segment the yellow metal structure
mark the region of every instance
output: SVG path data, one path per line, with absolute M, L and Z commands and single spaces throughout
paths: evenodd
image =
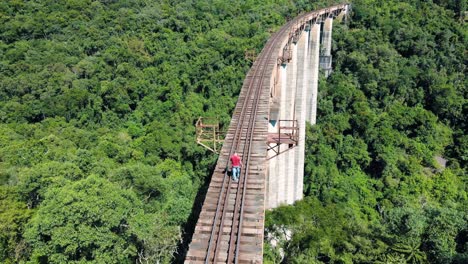
M 207 118 L 199 117 L 196 123 L 196 137 L 197 143 L 217 154 L 221 147 L 224 140 L 223 137 L 223 133 L 221 133 L 219 127 L 219 123 L 216 119 L 212 118 Z

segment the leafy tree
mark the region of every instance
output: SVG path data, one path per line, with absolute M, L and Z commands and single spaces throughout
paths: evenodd
M 305 199 L 292 206 L 278 208 L 267 214 L 266 243 L 277 242 L 266 247 L 264 261 L 303 263 L 463 263 L 466 258 L 466 218 L 463 213 L 467 205 L 465 180 L 466 168 L 465 116 L 463 106 L 466 102 L 466 81 L 461 77 L 466 66 L 462 60 L 466 38 L 457 16 L 452 12 L 454 5 L 445 2 L 361 0 L 353 2 L 352 18 L 345 27 L 336 23 L 333 30 L 334 46 L 333 54 L 334 70 L 332 75 L 319 81 L 318 123 L 307 128 L 304 185 Z M 448 159 L 447 168 L 437 164 L 435 157 Z M 323 226 L 316 220 L 325 215 L 332 219 Z M 291 233 L 290 237 L 283 236 L 284 230 Z M 315 222 L 309 225 L 304 218 Z M 327 232 L 331 226 L 335 232 Z M 347 219 L 344 223 L 338 219 Z
M 27 209 L 27 205 L 23 202 L 20 201 L 12 188 L 1 186 L 0 190 L 0 258 L 6 263 L 15 263 L 24 258 L 28 254 L 28 249 L 22 235 L 25 223 L 27 222 L 33 213 L 32 211 Z
M 131 191 L 124 190 L 105 180 L 95 176 L 89 177 L 69 184 L 61 188 L 52 188 L 47 192 L 45 200 L 27 227 L 25 234 L 26 241 L 32 245 L 31 260 L 38 262 L 47 262 L 51 263 L 92 261 L 102 263 L 130 263 L 138 255 L 134 240 L 138 238 L 132 230 L 133 222 L 144 215 L 141 203 Z

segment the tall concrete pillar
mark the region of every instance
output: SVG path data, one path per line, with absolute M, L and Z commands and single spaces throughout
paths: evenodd
M 336 18 L 336 19 L 338 22 L 342 22 L 344 20 L 346 24 L 347 21 L 346 20 L 349 8 L 349 5 L 346 5 L 344 9 L 345 10 L 342 10 Z
M 309 121 L 313 126 L 316 122 L 317 104 L 318 86 L 319 68 L 320 46 L 320 23 L 313 23 L 311 27 L 309 46 L 310 46 L 310 73 L 311 75 L 309 80 L 311 89 L 307 96 L 307 116 L 306 120 Z
M 269 173 L 268 174 L 267 187 L 266 208 L 273 208 L 279 205 L 280 201 L 284 200 L 285 192 L 285 184 L 286 178 L 283 172 L 286 165 L 284 157 L 282 155 L 274 156 L 277 154 L 272 150 L 268 152 L 269 159 L 268 164 Z M 295 66 L 292 62 L 287 65 L 278 65 L 278 91 L 280 95 L 278 99 L 279 106 L 276 123 L 269 122 L 269 133 L 278 133 L 279 119 L 285 119 L 284 114 L 285 110 L 284 106 L 287 95 L 287 86 L 289 86 L 290 78 L 288 73 L 294 70 Z M 284 146 L 280 145 L 280 152 Z M 274 144 L 269 145 L 274 147 Z
M 292 59 L 287 72 L 287 79 L 288 83 L 286 89 L 286 98 L 284 105 L 283 104 L 285 110 L 283 118 L 288 120 L 292 120 L 296 119 L 295 112 L 297 85 L 297 69 L 300 64 L 298 57 L 298 45 L 294 44 L 293 45 Z M 295 165 L 295 154 L 294 148 L 280 155 L 281 159 L 283 159 L 285 164 L 282 169 L 282 173 L 286 180 L 286 196 L 284 202 L 288 204 L 292 204 L 297 200 L 295 196 L 295 190 L 296 186 L 294 173 L 295 173 L 294 167 Z M 282 146 L 284 149 L 290 147 L 285 144 Z
M 276 190 L 278 194 L 275 201 L 275 207 L 279 205 L 285 198 L 285 191 L 286 177 L 282 172 L 286 166 L 284 158 L 282 155 L 279 155 L 274 158 L 276 161 L 277 168 L 276 166 L 275 174 L 277 174 L 277 188 Z M 281 126 L 280 125 L 279 120 L 284 119 L 284 106 L 285 100 L 286 82 L 288 81 L 287 70 L 289 66 L 281 66 L 281 80 L 285 84 L 280 86 L 281 97 L 279 102 L 280 104 L 280 110 L 278 116 L 278 120 L 277 127 Z M 277 148 L 281 152 L 285 146 L 281 145 Z
M 303 195 L 304 160 L 305 142 L 305 128 L 306 122 L 307 100 L 307 93 L 309 89 L 310 67 L 309 51 L 308 47 L 309 37 L 308 31 L 307 34 L 302 34 L 302 35 L 298 43 L 298 61 L 297 82 L 295 115 L 298 122 L 299 132 L 298 144 L 295 148 L 294 173 L 294 195 L 296 200 L 302 199 Z
M 328 77 L 331 72 L 332 68 L 331 69 L 332 63 L 331 49 L 332 43 L 332 35 L 333 17 L 327 17 L 325 20 L 323 29 L 322 40 L 322 49 L 320 59 L 320 67 L 324 70 L 325 76 L 326 77 Z
M 304 162 L 305 156 L 305 142 L 306 120 L 312 124 L 316 124 L 319 71 L 319 67 L 323 69 L 327 77 L 330 73 L 332 60 L 331 53 L 333 17 L 321 18 L 305 28 L 302 34 L 295 34 L 291 46 L 291 59 L 287 64 L 278 66 L 275 81 L 275 86 L 271 91 L 269 133 L 277 133 L 280 125 L 279 120 L 297 120 L 299 138 L 296 146 L 290 149 L 288 144 L 281 144 L 277 146 L 271 143 L 270 147 L 275 146 L 276 151 L 268 150 L 268 168 L 266 208 L 275 208 L 283 204 L 291 204 L 303 197 Z M 348 11 L 344 10 L 340 15 L 341 19 Z M 278 156 L 277 151 L 281 152 Z
M 271 208 L 276 204 L 274 203 L 277 199 L 279 194 L 278 189 L 278 181 L 280 176 L 277 172 L 278 168 L 278 164 L 277 159 L 273 158 L 268 161 L 268 171 L 267 175 L 268 175 L 266 187 L 267 191 L 267 195 L 265 203 L 267 208 Z M 268 133 L 274 133 L 277 131 L 278 123 L 276 122 L 278 118 L 278 109 L 276 105 L 273 113 L 270 112 L 270 121 L 268 125 Z M 268 151 L 268 158 L 275 156 L 273 151 Z M 276 102 L 272 104 L 277 104 Z
M 284 204 L 291 204 L 303 197 L 303 179 L 305 126 L 307 103 L 307 93 L 310 89 L 309 78 L 310 59 L 308 55 L 309 51 L 309 32 L 304 30 L 296 44 L 292 44 L 292 58 L 286 67 L 281 66 L 279 76 L 280 92 L 278 120 L 298 120 L 299 129 L 299 145 L 289 150 L 288 144 L 281 144 L 278 151 L 284 151 L 282 154 L 272 157 L 277 154 L 273 151 L 269 151 L 268 156 L 272 158 L 267 162 L 269 167 L 267 187 L 267 208 L 274 208 Z M 268 132 L 273 133 L 278 131 L 279 122 L 275 124 L 270 123 Z

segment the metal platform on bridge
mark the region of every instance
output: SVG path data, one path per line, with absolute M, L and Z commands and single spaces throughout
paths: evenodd
M 344 8 L 345 4 L 304 14 L 289 22 L 270 38 L 262 52 L 258 55 L 252 67 L 245 78 L 233 116 L 225 137 L 224 143 L 219 153 L 219 158 L 212 177 L 186 257 L 185 263 L 263 263 L 263 250 L 265 207 L 267 151 L 282 144 L 297 145 L 298 141 L 297 121 L 289 120 L 293 123 L 279 125 L 278 133 L 268 133 L 268 120 L 270 112 L 270 92 L 272 85 L 272 74 L 277 65 L 288 60 L 290 55 L 289 49 L 284 49 L 285 43 L 292 43 L 306 26 L 307 21 L 328 15 Z M 241 170 L 239 182 L 232 181 L 226 168 L 230 168 L 229 157 L 235 152 L 239 153 L 244 164 Z M 202 126 L 200 121 L 199 137 L 202 143 L 207 140 L 204 135 L 206 129 L 213 129 L 208 133 L 215 135 L 212 149 L 216 149 L 216 126 Z

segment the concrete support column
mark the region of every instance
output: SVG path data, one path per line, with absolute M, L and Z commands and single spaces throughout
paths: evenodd
M 344 9 L 345 10 L 342 10 L 336 18 L 338 22 L 342 22 L 344 19 L 346 23 L 346 17 L 348 13 L 348 6 L 349 8 L 348 4 Z
M 323 29 L 322 40 L 322 50 L 320 58 L 320 66 L 324 71 L 326 77 L 328 77 L 331 72 L 332 68 L 331 69 L 332 61 L 331 51 L 332 39 L 332 34 L 333 18 L 328 16 L 325 20 Z
M 309 32 L 306 34 L 303 33 L 298 43 L 298 66 L 297 77 L 296 104 L 295 115 L 298 122 L 299 130 L 299 135 L 298 144 L 295 148 L 294 173 L 294 182 L 295 186 L 294 191 L 295 200 L 302 199 L 303 195 L 304 160 L 305 142 L 305 128 L 306 122 L 307 100 L 307 93 L 309 89 L 308 85 L 310 76 L 310 62 L 308 45 L 309 39 Z
M 292 60 L 285 66 L 280 66 L 279 73 L 280 92 L 278 119 L 291 120 L 298 120 L 299 129 L 299 145 L 289 150 L 288 144 L 281 144 L 279 150 L 284 152 L 281 154 L 273 157 L 276 153 L 272 150 L 268 152 L 268 156 L 272 158 L 268 162 L 267 200 L 266 203 L 267 208 L 275 208 L 283 204 L 291 204 L 302 198 L 303 186 L 305 124 L 307 104 L 306 100 L 307 94 L 310 89 L 309 84 L 309 77 L 310 59 L 308 55 L 309 51 L 309 32 L 304 30 L 296 44 L 292 44 Z M 273 133 L 278 131 L 279 122 L 273 125 L 270 121 L 269 128 L 269 132 Z
M 286 99 L 283 106 L 284 106 L 285 110 L 283 118 L 285 119 L 292 120 L 296 119 L 295 112 L 297 84 L 297 74 L 298 64 L 300 64 L 298 57 L 298 46 L 295 44 L 293 44 L 292 60 L 287 70 L 287 85 L 285 94 Z M 296 201 L 295 192 L 296 185 L 294 173 L 295 173 L 294 167 L 295 165 L 295 153 L 294 148 L 280 155 L 280 156 L 284 161 L 284 165 L 281 172 L 284 176 L 286 180 L 286 192 L 285 203 L 290 204 L 294 203 Z M 283 148 L 288 148 L 288 145 L 284 145 Z
M 310 122 L 313 126 L 316 122 L 317 106 L 318 84 L 319 70 L 320 44 L 320 23 L 314 23 L 311 27 L 309 46 L 310 46 L 310 71 L 311 75 L 309 80 L 311 89 L 307 96 L 307 116 L 306 120 Z
M 271 149 L 268 153 L 268 157 L 273 157 L 268 162 L 268 167 L 269 171 L 268 176 L 267 185 L 266 208 L 274 208 L 279 205 L 280 201 L 284 200 L 286 180 L 283 168 L 287 166 L 286 161 L 282 155 L 274 157 L 273 156 L 277 154 Z M 286 98 L 288 96 L 287 87 L 289 86 L 290 78 L 289 72 L 294 71 L 295 67 L 294 63 L 290 63 L 287 65 L 282 65 L 278 66 L 278 91 L 281 96 L 278 100 L 279 107 L 277 116 L 274 124 L 270 121 L 269 128 L 269 133 L 277 133 L 279 124 L 278 120 L 285 119 L 284 117 Z M 284 146 L 280 145 L 280 151 L 283 150 Z M 273 144 L 269 146 L 275 146 Z
M 276 202 L 277 206 L 281 203 L 284 203 L 285 197 L 287 190 L 286 186 L 287 182 L 287 176 L 283 172 L 286 165 L 285 159 L 283 155 L 279 155 L 274 158 L 278 161 L 277 162 L 276 174 L 278 174 L 277 180 L 278 178 L 277 189 L 278 193 Z M 280 87 L 281 96 L 280 103 L 280 108 L 278 122 L 277 126 L 280 126 L 279 120 L 285 119 L 285 107 L 284 107 L 286 96 L 286 83 Z M 281 77 L 282 81 L 286 82 L 289 76 L 287 76 L 287 68 L 292 65 L 285 66 L 281 66 Z M 283 143 L 279 147 L 279 152 L 283 151 L 285 147 Z
M 297 120 L 298 130 L 298 144 L 290 149 L 288 144 L 271 144 L 270 147 L 275 147 L 276 151 L 272 150 L 268 151 L 268 169 L 266 191 L 266 209 L 275 208 L 283 204 L 291 204 L 303 198 L 306 120 L 314 126 L 317 116 L 319 67 L 323 69 L 327 77 L 331 73 L 332 55 L 331 57 L 333 14 L 326 18 L 318 18 L 319 22 L 315 21 L 309 21 L 310 25 L 305 27 L 301 34 L 294 34 L 293 41 L 289 43 L 291 50 L 291 59 L 288 64 L 276 66 L 275 85 L 270 92 L 270 122 L 268 128 L 268 133 L 277 133 L 280 125 L 279 120 Z M 347 9 L 341 12 L 337 19 L 345 17 Z M 278 156 L 277 151 L 281 152 Z
M 275 208 L 275 202 L 278 198 L 279 193 L 278 192 L 278 183 L 280 175 L 277 173 L 278 167 L 278 163 L 276 158 L 273 158 L 268 161 L 268 169 L 267 176 L 268 174 L 266 185 L 267 193 L 265 201 L 266 208 Z M 268 127 L 268 133 L 275 133 L 277 130 L 277 122 L 275 123 L 276 120 L 270 120 Z M 274 152 L 272 151 L 268 151 L 268 157 L 274 157 Z

